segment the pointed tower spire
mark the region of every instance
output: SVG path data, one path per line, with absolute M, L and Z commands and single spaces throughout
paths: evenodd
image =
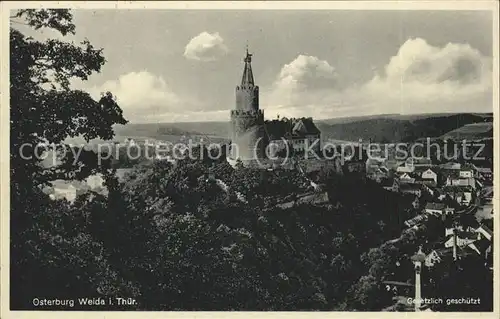
M 242 87 L 254 86 L 254 79 L 251 64 L 252 53 L 251 55 L 248 50 L 248 46 L 247 44 L 246 51 L 246 55 L 244 59 L 245 64 L 241 84 Z

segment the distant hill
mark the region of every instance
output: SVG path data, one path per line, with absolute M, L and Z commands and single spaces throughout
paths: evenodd
M 135 140 L 143 140 L 148 139 L 165 140 L 173 142 L 180 139 L 182 137 L 199 139 L 204 137 L 214 139 L 218 141 L 227 138 L 229 129 L 229 122 L 186 122 L 184 123 L 156 123 L 134 124 L 132 123 L 124 125 L 115 126 L 114 129 L 116 135 L 115 140 L 121 141 L 127 138 L 131 138 Z
M 331 139 L 336 140 L 357 141 L 361 140 L 365 141 L 382 142 L 412 141 L 424 137 L 438 137 L 469 124 L 492 121 L 493 113 L 463 113 L 457 114 L 444 113 L 440 114 L 420 114 L 410 115 L 388 114 L 321 120 L 314 121 L 321 131 L 323 140 Z M 163 139 L 172 141 L 182 136 L 191 137 L 207 137 L 218 140 L 226 140 L 229 135 L 229 120 L 222 122 L 189 122 L 167 123 L 130 124 L 115 127 L 116 141 L 129 137 L 136 139 Z M 489 135 L 488 131 L 480 134 Z
M 394 119 L 398 117 L 400 115 L 396 114 L 381 114 L 379 115 L 358 116 L 350 117 L 344 117 L 328 119 L 320 120 L 316 120 L 315 123 L 320 123 L 328 125 L 344 124 L 369 120 L 380 119 Z
M 409 142 L 424 137 L 438 137 L 469 124 L 476 123 L 481 123 L 493 119 L 487 114 L 475 114 L 463 113 L 465 114 L 423 115 L 397 116 L 386 116 L 382 118 L 376 118 L 348 123 L 334 124 L 328 124 L 323 121 L 319 121 L 318 127 L 322 132 L 322 136 L 326 139 L 332 139 L 358 141 L 358 140 L 380 142 L 395 142 L 400 141 Z
M 315 123 L 334 124 L 342 124 L 372 120 L 388 119 L 391 120 L 414 120 L 430 118 L 446 117 L 461 114 L 459 113 L 430 113 L 425 114 L 404 114 L 406 115 L 398 114 L 387 114 L 373 115 L 363 116 L 347 117 L 335 118 L 323 120 L 316 120 Z M 487 118 L 493 118 L 493 113 L 462 113 L 467 114 L 476 115 L 480 117 Z

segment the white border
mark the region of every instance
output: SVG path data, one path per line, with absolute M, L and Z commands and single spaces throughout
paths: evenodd
M 0 112 L 1 126 L 0 170 L 1 244 L 1 288 L 0 292 L 1 302 L 1 318 L 35 318 L 39 317 L 64 318 L 70 316 L 74 318 L 127 318 L 139 316 L 143 318 L 185 318 L 189 317 L 204 318 L 251 318 L 254 313 L 250 312 L 88 312 L 41 311 L 9 311 L 9 304 L 9 195 L 9 124 L 9 60 L 9 11 L 13 9 L 26 8 L 59 8 L 90 9 L 211 9 L 224 10 L 228 9 L 261 10 L 327 10 L 479 10 L 491 10 L 493 15 L 493 50 L 499 50 L 499 3 L 495 0 L 489 1 L 334 1 L 330 2 L 300 1 L 265 2 L 261 1 L 243 1 L 233 2 L 229 1 L 157 2 L 148 1 L 140 2 L 76 2 L 66 1 L 56 2 L 52 1 L 36 2 L 1 2 L 1 84 L 0 89 L 1 95 Z M 494 258 L 495 262 L 494 281 L 494 313 L 394 313 L 372 312 L 368 313 L 340 312 L 259 312 L 254 315 L 264 318 L 276 318 L 291 317 L 298 318 L 323 317 L 362 318 L 366 316 L 378 318 L 420 317 L 473 318 L 499 318 L 500 303 L 498 270 L 500 265 L 499 236 L 494 236 Z M 499 70 L 498 51 L 493 51 L 493 58 L 494 144 L 495 155 L 494 162 L 494 211 L 498 213 L 499 203 L 499 193 L 500 149 L 499 140 L 500 136 L 499 113 Z M 495 218 L 495 234 L 499 229 L 499 219 Z

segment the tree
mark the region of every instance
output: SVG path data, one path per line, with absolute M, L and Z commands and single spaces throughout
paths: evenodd
M 75 30 L 70 11 L 64 9 L 20 10 L 13 16 L 10 31 L 10 153 L 11 209 L 11 280 L 13 289 L 11 297 L 12 305 L 22 307 L 21 300 L 27 300 L 39 289 L 50 286 L 63 292 L 75 282 L 67 271 L 71 263 L 64 266 L 67 260 L 50 258 L 45 243 L 54 243 L 62 257 L 69 250 L 82 257 L 87 253 L 81 243 L 92 244 L 85 235 L 58 234 L 47 224 L 40 224 L 42 215 L 48 216 L 60 209 L 53 206 L 40 188 L 53 179 L 83 179 L 108 167 L 98 165 L 97 154 L 79 147 L 79 156 L 70 156 L 72 146 L 63 143 L 65 138 L 81 136 L 87 141 L 96 138 L 108 140 L 114 136 L 112 125 L 127 123 L 112 94 L 107 91 L 97 102 L 85 91 L 72 89 L 69 82 L 73 79 L 87 80 L 90 75 L 99 71 L 105 62 L 101 49 L 96 49 L 86 40 L 79 45 L 54 39 L 39 41 L 26 36 L 15 27 L 20 24 L 25 24 L 35 29 L 48 28 L 55 30 L 63 35 L 74 34 Z M 47 168 L 42 165 L 41 158 L 36 156 L 35 150 L 37 146 L 60 153 L 67 151 L 59 166 Z M 59 277 L 61 286 L 43 279 L 50 274 L 50 278 Z M 53 265 L 52 269 L 46 268 L 42 265 Z M 29 273 L 38 273 L 34 277 Z
M 53 39 L 41 42 L 25 36 L 12 26 L 10 32 L 10 73 L 11 166 L 12 182 L 27 182 L 32 185 L 61 177 L 65 178 L 72 177 L 84 178 L 96 169 L 96 165 L 88 166 L 80 160 L 74 165 L 70 165 L 70 157 L 65 158 L 61 169 L 44 170 L 39 166 L 40 159 L 35 156 L 28 159 L 22 158 L 33 154 L 33 148 L 41 142 L 48 146 L 54 144 L 61 148 L 70 146 L 64 144 L 64 139 L 68 137 L 82 136 L 86 141 L 96 138 L 108 140 L 114 136 L 112 125 L 128 123 L 123 117 L 122 112 L 111 93 L 106 93 L 96 102 L 88 93 L 70 88 L 70 80 L 75 79 L 87 80 L 90 75 L 100 70 L 105 61 L 101 49 L 95 49 L 87 40 L 82 42 L 80 46 Z M 72 16 L 68 10 L 35 10 L 28 9 L 18 11 L 13 20 L 21 19 L 34 28 L 52 28 L 64 35 L 75 32 L 75 27 L 71 22 Z

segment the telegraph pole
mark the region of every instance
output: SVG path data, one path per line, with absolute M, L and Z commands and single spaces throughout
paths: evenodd
M 454 222 L 453 227 L 453 260 L 456 261 L 457 261 L 457 228 L 457 224 L 458 223 Z

